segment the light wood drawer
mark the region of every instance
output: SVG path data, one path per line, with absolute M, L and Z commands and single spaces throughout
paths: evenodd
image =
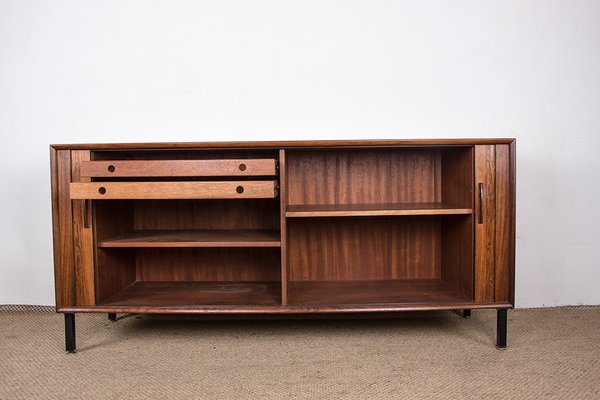
M 218 160 L 125 160 L 103 161 L 92 161 L 82 162 L 80 168 L 80 176 L 85 177 L 189 177 L 194 176 L 198 177 L 219 176 L 277 176 L 277 164 L 275 159 L 220 159 Z
M 106 182 L 70 183 L 70 199 L 214 199 L 257 198 L 274 198 L 278 195 L 277 181 L 222 181 L 200 182 Z

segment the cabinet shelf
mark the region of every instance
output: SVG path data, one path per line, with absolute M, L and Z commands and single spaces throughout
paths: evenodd
M 348 204 L 288 205 L 286 212 L 286 217 L 333 217 L 356 216 L 400 216 L 423 215 L 468 215 L 473 213 L 472 208 L 459 207 L 442 203 L 386 203 L 382 204 Z
M 280 305 L 280 282 L 257 282 L 229 281 L 225 282 L 217 281 L 213 282 L 175 281 L 137 281 L 128 287 L 115 294 L 103 302 L 101 306 L 116 306 L 177 307 L 216 305 Z
M 259 230 L 240 229 L 236 230 L 172 230 L 150 231 L 139 231 L 99 241 L 97 246 L 101 248 L 169 248 L 226 247 L 279 247 L 281 244 L 279 231 L 275 230 Z
M 367 280 L 345 281 L 294 281 L 289 283 L 290 304 L 307 305 L 320 305 L 343 304 L 361 305 L 368 304 L 394 304 L 437 303 L 470 302 L 468 298 L 460 294 L 457 290 L 442 279 L 399 279 L 394 280 Z

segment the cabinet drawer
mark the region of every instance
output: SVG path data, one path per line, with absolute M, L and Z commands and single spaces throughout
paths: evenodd
M 274 198 L 278 195 L 277 181 L 222 181 L 200 182 L 106 182 L 70 183 L 70 199 L 76 199 L 196 199 L 223 199 L 246 198 Z
M 276 159 L 220 159 L 218 160 L 125 160 L 103 161 L 92 161 L 82 162 L 80 168 L 80 176 L 85 177 L 189 177 L 194 176 L 198 177 L 213 176 L 276 176 Z

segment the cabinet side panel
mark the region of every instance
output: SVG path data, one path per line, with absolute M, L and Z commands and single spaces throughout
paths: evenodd
M 74 263 L 76 286 L 76 303 L 80 306 L 91 306 L 95 305 L 94 275 L 94 250 L 91 209 L 91 201 L 85 200 L 73 200 L 72 205 L 73 227 L 73 241 Z M 90 160 L 90 151 L 84 150 L 76 150 L 71 152 L 71 176 L 72 182 L 90 182 L 90 178 L 81 177 L 80 171 L 81 163 Z
M 445 281 L 451 285 L 461 294 L 469 299 L 473 299 L 473 221 L 472 216 L 465 217 L 461 216 L 449 216 L 442 219 L 442 276 Z
M 53 230 L 54 244 L 54 260 L 56 308 L 76 305 L 75 288 L 75 277 L 73 253 L 72 213 L 69 189 L 71 178 L 71 167 L 70 150 L 51 150 L 52 175 Z
M 512 256 L 513 241 L 511 235 L 513 231 L 512 227 L 514 223 L 512 210 L 514 209 L 511 182 L 510 153 L 509 145 L 496 145 L 496 204 L 495 227 L 495 301 L 512 302 L 512 274 L 514 259 Z
M 475 146 L 475 201 L 476 209 L 475 232 L 475 302 L 493 302 L 495 298 L 495 272 L 494 268 L 495 260 L 495 164 L 495 145 L 489 145 Z

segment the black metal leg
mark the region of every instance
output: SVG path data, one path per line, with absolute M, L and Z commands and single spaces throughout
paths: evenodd
M 497 340 L 496 347 L 499 349 L 506 349 L 507 345 L 507 309 L 497 309 Z
M 471 309 L 466 309 L 462 311 L 462 314 L 463 318 L 470 318 L 471 316 Z
M 108 318 L 109 320 L 114 322 L 115 320 L 116 322 L 116 318 L 117 314 L 115 313 L 108 313 Z
M 65 321 L 65 329 L 66 351 L 68 353 L 76 353 L 76 344 L 75 321 L 75 314 L 71 313 L 64 313 Z

